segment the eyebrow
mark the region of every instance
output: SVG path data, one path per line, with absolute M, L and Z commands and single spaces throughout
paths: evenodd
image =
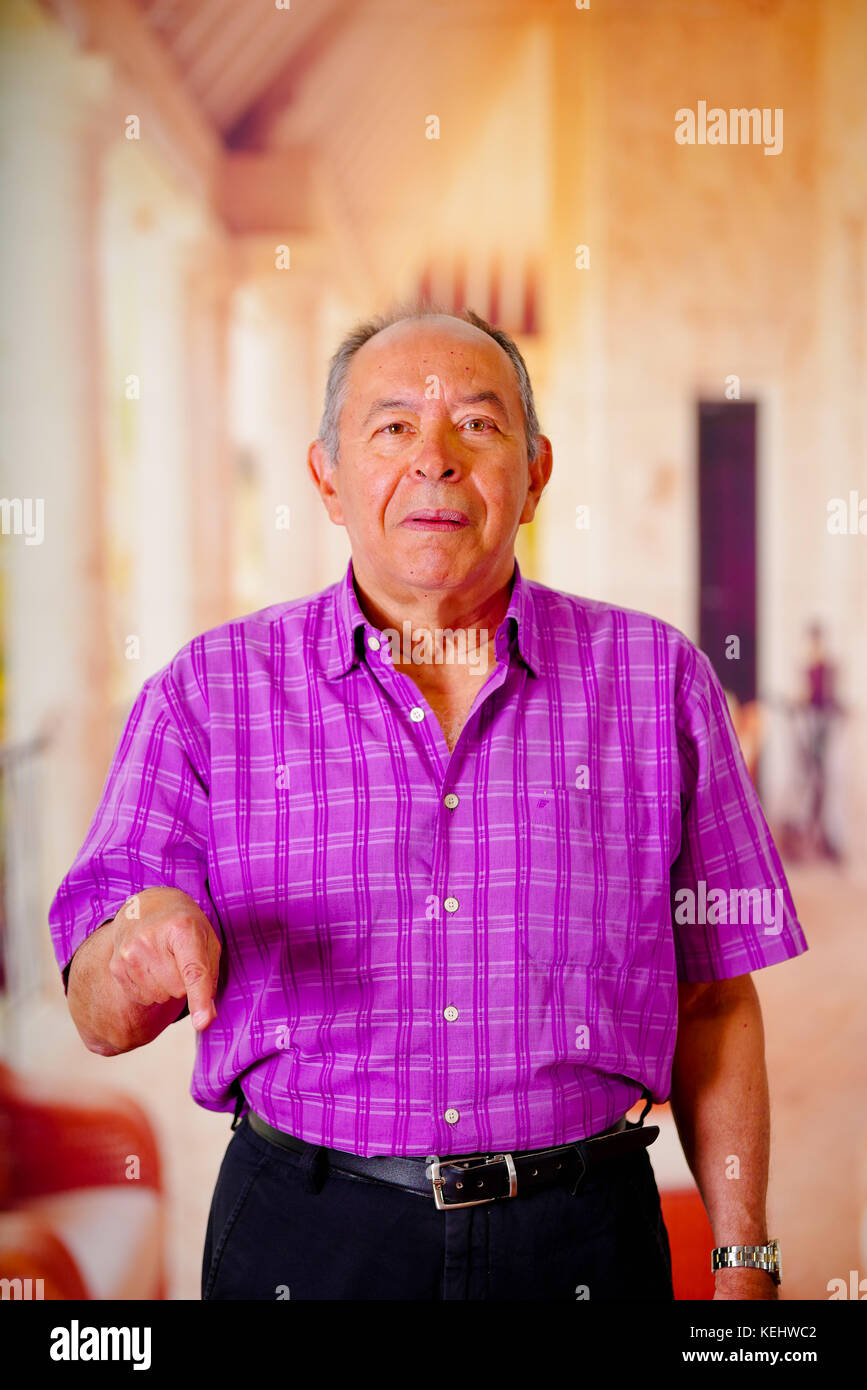
M 374 402 L 368 412 L 363 422 L 363 426 L 367 425 L 374 416 L 381 412 L 399 409 L 415 409 L 415 402 L 409 399 L 393 397 L 380 399 Z M 508 411 L 501 397 L 494 390 L 484 390 L 459 399 L 455 404 L 462 406 L 486 403 L 490 403 L 499 408 L 505 418 L 509 418 Z

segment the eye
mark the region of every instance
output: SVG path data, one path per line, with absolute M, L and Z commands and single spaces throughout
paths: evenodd
M 467 425 L 480 425 L 484 426 L 488 429 L 495 429 L 496 427 L 493 422 L 482 417 L 474 417 L 464 422 Z M 479 430 L 473 430 L 470 432 L 483 432 Z
M 392 421 L 381 428 L 380 432 L 388 432 L 394 430 L 402 430 L 406 428 L 404 422 Z

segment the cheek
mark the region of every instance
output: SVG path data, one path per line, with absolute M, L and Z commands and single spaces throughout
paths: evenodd
M 342 493 L 345 508 L 361 527 L 376 528 L 386 514 L 388 508 L 394 504 L 394 492 L 396 483 L 389 478 L 386 470 L 371 468 L 354 476 L 350 486 Z
M 479 490 L 485 506 L 485 527 L 490 528 L 511 524 L 523 507 L 527 490 L 520 485 L 513 472 L 504 472 L 486 481 Z

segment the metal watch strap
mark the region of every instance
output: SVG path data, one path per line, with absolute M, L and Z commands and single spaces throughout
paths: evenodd
M 762 1270 L 770 1274 L 777 1286 L 781 1282 L 779 1242 L 775 1239 L 763 1245 L 734 1245 L 715 1248 L 712 1253 L 712 1271 L 715 1273 L 722 1269 L 735 1268 L 753 1268 Z

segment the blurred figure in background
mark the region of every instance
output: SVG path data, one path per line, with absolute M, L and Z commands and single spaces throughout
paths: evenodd
M 807 846 L 820 857 L 838 861 L 842 857 L 827 828 L 826 809 L 828 784 L 827 767 L 828 743 L 835 722 L 844 712 L 836 697 L 837 667 L 829 658 L 822 624 L 815 620 L 808 625 L 809 650 L 802 704 L 804 735 L 801 745 L 808 791 L 807 816 L 805 831 Z
M 830 658 L 823 624 L 815 618 L 806 626 L 807 648 L 805 662 L 799 681 L 800 691 L 795 699 L 773 700 L 773 705 L 781 710 L 789 721 L 793 764 L 792 810 L 779 831 L 780 847 L 784 857 L 793 860 L 819 859 L 839 863 L 843 858 L 838 836 L 832 828 L 832 803 L 839 788 L 833 765 L 835 742 L 833 735 L 836 723 L 846 710 L 837 697 L 838 667 Z

